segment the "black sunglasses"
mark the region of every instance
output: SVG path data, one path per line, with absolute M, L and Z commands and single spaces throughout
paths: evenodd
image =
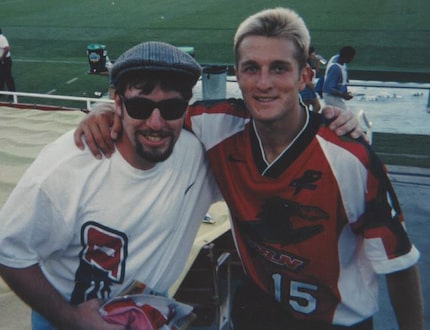
M 155 102 L 149 99 L 140 97 L 127 98 L 121 97 L 121 99 L 126 109 L 129 116 L 135 119 L 148 119 L 151 115 L 153 110 L 156 108 L 160 111 L 160 113 L 164 120 L 173 120 L 181 118 L 187 109 L 188 103 L 186 100 L 178 98 L 167 99 L 159 102 Z

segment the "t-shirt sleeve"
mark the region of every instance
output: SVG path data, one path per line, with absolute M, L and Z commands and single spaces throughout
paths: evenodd
M 60 248 L 68 238 L 68 234 L 59 211 L 47 194 L 38 184 L 34 182 L 30 184 L 20 181 L 13 191 L 0 212 L 0 221 L 2 229 L 0 231 L 0 263 L 15 268 L 24 268 L 33 265 Z

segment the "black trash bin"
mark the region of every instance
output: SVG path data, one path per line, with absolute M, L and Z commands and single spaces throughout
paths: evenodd
M 105 72 L 107 71 L 106 64 L 107 50 L 106 52 L 105 45 L 97 44 L 89 44 L 87 47 L 87 54 L 90 67 L 90 73 L 94 73 Z
M 227 70 L 228 70 L 227 66 L 213 65 L 202 68 L 202 93 L 203 99 L 226 99 L 226 92 Z

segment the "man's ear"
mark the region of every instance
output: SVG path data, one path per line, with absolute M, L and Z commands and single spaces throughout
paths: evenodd
M 300 84 L 299 89 L 300 91 L 304 89 L 307 84 L 311 81 L 313 73 L 311 67 L 308 65 L 307 65 L 301 70 L 300 75 Z
M 236 80 L 238 81 L 239 80 L 238 73 L 238 69 L 236 65 L 233 66 L 234 75 L 236 76 Z
M 114 93 L 113 96 L 115 107 L 115 113 L 121 118 L 123 118 L 123 108 L 124 106 L 120 96 L 116 93 Z

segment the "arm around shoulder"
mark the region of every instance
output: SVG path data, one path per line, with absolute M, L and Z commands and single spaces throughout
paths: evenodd
M 324 117 L 332 120 L 329 127 L 332 130 L 339 136 L 345 135 L 347 134 L 353 138 L 356 139 L 361 137 L 362 138 L 369 143 L 369 139 L 365 133 L 361 130 L 358 119 L 352 111 L 348 110 L 343 110 L 339 108 L 331 106 L 325 106 L 321 111 Z
M 397 320 L 399 326 L 399 330 L 420 330 L 424 329 L 423 300 L 418 270 L 417 265 L 403 270 L 386 275 L 387 286 L 390 298 Z
M 90 113 L 82 119 L 74 133 L 74 137 L 75 143 L 80 149 L 84 149 L 85 146 L 82 140 L 84 136 L 88 147 L 96 158 L 100 159 L 104 154 L 107 158 L 115 151 L 114 142 L 115 140 L 121 132 L 122 127 L 120 118 L 115 113 L 115 109 L 113 103 L 101 103 L 96 105 Z

